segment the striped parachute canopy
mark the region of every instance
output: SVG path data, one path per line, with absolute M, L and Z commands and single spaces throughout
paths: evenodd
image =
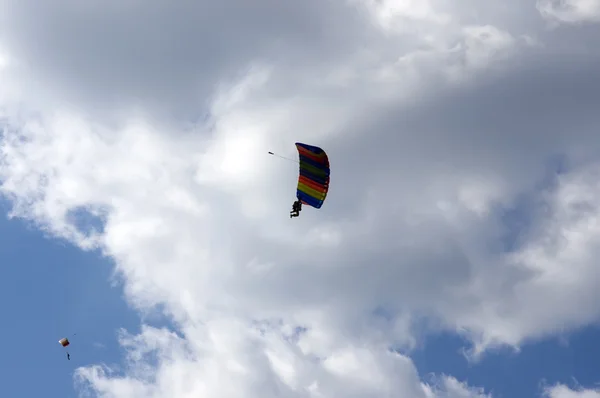
M 67 338 L 63 338 L 59 340 L 59 342 L 63 347 L 67 347 L 70 343 L 68 339 Z
M 296 147 L 299 153 L 299 165 L 300 163 L 299 177 L 296 196 L 302 203 L 320 209 L 328 193 L 330 177 L 330 167 L 328 157 L 324 150 L 318 147 L 296 142 Z

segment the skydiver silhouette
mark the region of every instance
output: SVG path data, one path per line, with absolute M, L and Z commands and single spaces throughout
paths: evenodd
M 302 202 L 299 200 L 297 200 L 293 203 L 292 210 L 290 213 L 290 218 L 294 217 L 298 217 L 300 212 L 302 208 Z

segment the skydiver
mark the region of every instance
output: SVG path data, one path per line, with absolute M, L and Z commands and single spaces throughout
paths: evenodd
M 302 204 L 300 200 L 297 200 L 293 203 L 292 210 L 290 213 L 290 218 L 299 216 L 299 213 L 302 209 Z
M 71 354 L 67 353 L 67 359 L 70 360 L 70 355 Z

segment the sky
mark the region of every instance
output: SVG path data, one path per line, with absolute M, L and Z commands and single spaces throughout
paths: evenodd
M 190 397 L 393 398 L 599 398 L 600 272 L 595 260 L 600 250 L 600 115 L 600 0 L 387 0 L 223 1 L 103 0 L 0 0 L 0 191 L 2 210 L 0 243 L 2 322 L 1 338 L 11 342 L 0 359 L 2 396 L 19 397 L 185 398 Z M 331 162 L 331 188 L 322 209 L 304 208 L 297 220 L 287 217 L 296 191 L 298 166 L 267 153 L 296 158 L 295 141 L 324 147 Z M 71 362 L 57 341 L 72 335 Z

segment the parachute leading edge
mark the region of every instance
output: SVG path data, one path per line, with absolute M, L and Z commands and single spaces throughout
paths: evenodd
M 300 164 L 299 177 L 296 196 L 302 203 L 318 209 L 322 206 L 328 192 L 330 179 L 330 167 L 328 157 L 325 151 L 319 147 L 309 145 L 301 143 L 295 143 L 299 154 Z

